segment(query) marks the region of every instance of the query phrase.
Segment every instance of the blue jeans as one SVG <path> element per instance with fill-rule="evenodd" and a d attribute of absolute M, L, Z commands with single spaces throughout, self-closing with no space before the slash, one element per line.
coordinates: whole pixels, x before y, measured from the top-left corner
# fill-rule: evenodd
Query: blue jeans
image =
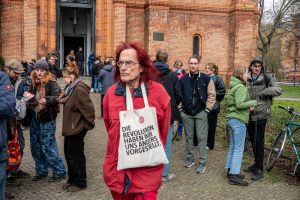
<path fill-rule="evenodd" d="M 92 71 L 93 63 L 89 63 L 88 61 L 88 72 L 90 77 L 92 75 Z"/>
<path fill-rule="evenodd" d="M 94 82 L 93 89 L 98 91 L 99 93 L 100 91 L 100 87 L 101 85 L 99 81 L 98 80 L 98 76 L 97 75 L 95 76 L 94 74 L 93 79 L 94 77 Z"/>
<path fill-rule="evenodd" d="M 53 175 L 58 176 L 66 176 L 66 172 L 63 160 L 62 159 L 59 154 L 55 136 L 56 125 L 55 120 L 45 123 L 41 123 L 37 118 L 33 117 L 30 127 L 30 143 L 32 156 L 35 162 L 36 175 L 48 175 L 48 167 L 53 171 Z"/>
<path fill-rule="evenodd" d="M 175 124 L 171 123 L 167 137 L 165 148 L 165 152 L 167 157 L 169 161 L 169 163 L 165 165 L 164 166 L 163 173 L 163 177 L 164 177 L 168 176 L 169 172 L 169 168 L 171 160 L 172 154 L 172 139 L 174 127 L 174 125 Z"/>
<path fill-rule="evenodd" d="M 228 125 L 230 137 L 230 145 L 227 156 L 226 168 L 230 170 L 229 174 L 239 174 L 242 162 L 244 148 L 246 133 L 246 124 L 237 119 L 229 119 L 228 121 Z"/>
<path fill-rule="evenodd" d="M 1 200 L 5 200 L 5 189 L 6 173 L 6 160 L 2 161 L 0 161 L 0 198 Z"/>

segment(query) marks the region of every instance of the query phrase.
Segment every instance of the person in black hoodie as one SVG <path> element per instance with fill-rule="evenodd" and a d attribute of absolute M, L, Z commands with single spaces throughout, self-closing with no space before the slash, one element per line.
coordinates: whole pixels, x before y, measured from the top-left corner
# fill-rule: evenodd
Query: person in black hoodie
<path fill-rule="evenodd" d="M 159 50 L 156 55 L 156 62 L 154 63 L 156 67 L 160 72 L 160 80 L 166 90 L 171 98 L 171 110 L 172 112 L 171 117 L 171 121 L 169 130 L 165 147 L 165 151 L 168 159 L 169 161 L 171 160 L 172 152 L 172 137 L 174 126 L 174 120 L 179 120 L 180 118 L 180 114 L 178 108 L 178 106 L 182 97 L 181 92 L 181 88 L 177 75 L 170 70 L 168 64 L 166 64 L 167 62 L 168 57 L 168 53 L 162 50 Z M 165 182 L 173 180 L 175 178 L 175 174 L 169 172 L 169 164 L 164 165 L 163 174 L 163 181 Z"/>

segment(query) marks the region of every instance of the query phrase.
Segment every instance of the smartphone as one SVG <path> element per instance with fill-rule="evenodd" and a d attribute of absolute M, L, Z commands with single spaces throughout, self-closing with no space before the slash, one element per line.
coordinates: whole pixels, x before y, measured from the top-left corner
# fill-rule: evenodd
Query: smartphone
<path fill-rule="evenodd" d="M 33 94 L 27 91 L 25 91 L 23 95 L 23 99 L 26 101 L 27 101 L 33 98 L 35 96 Z"/>

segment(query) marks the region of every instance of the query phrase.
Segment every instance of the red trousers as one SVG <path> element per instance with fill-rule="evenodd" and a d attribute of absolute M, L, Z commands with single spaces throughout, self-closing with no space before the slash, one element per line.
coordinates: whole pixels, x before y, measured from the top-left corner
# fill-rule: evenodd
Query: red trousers
<path fill-rule="evenodd" d="M 121 194 L 111 191 L 111 193 L 113 197 L 114 200 L 156 200 L 157 198 L 157 191 L 141 193 L 134 193 L 128 194 L 124 196 Z"/>

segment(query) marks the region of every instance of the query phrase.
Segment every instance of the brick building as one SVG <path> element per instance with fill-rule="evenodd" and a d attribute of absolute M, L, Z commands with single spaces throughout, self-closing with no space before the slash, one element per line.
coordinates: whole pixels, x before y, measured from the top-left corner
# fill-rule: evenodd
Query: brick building
<path fill-rule="evenodd" d="M 76 49 L 81 45 L 84 49 L 86 57 L 93 48 L 97 55 L 106 56 L 114 55 L 114 50 L 120 41 L 132 40 L 140 41 L 153 57 L 158 49 L 166 49 L 169 53 L 169 64 L 173 66 L 174 60 L 181 59 L 186 65 L 188 57 L 194 54 L 198 54 L 203 58 L 202 65 L 208 62 L 216 62 L 220 67 L 220 74 L 230 74 L 233 66 L 240 65 L 248 65 L 250 58 L 255 55 L 259 13 L 257 9 L 255 0 L 220 0 L 214 1 L 206 0 L 83 0 L 0 0 L 0 54 L 6 60 L 13 58 L 27 60 L 44 56 L 51 50 L 56 49 L 60 52 L 61 57 L 65 57 L 71 49 Z"/>

